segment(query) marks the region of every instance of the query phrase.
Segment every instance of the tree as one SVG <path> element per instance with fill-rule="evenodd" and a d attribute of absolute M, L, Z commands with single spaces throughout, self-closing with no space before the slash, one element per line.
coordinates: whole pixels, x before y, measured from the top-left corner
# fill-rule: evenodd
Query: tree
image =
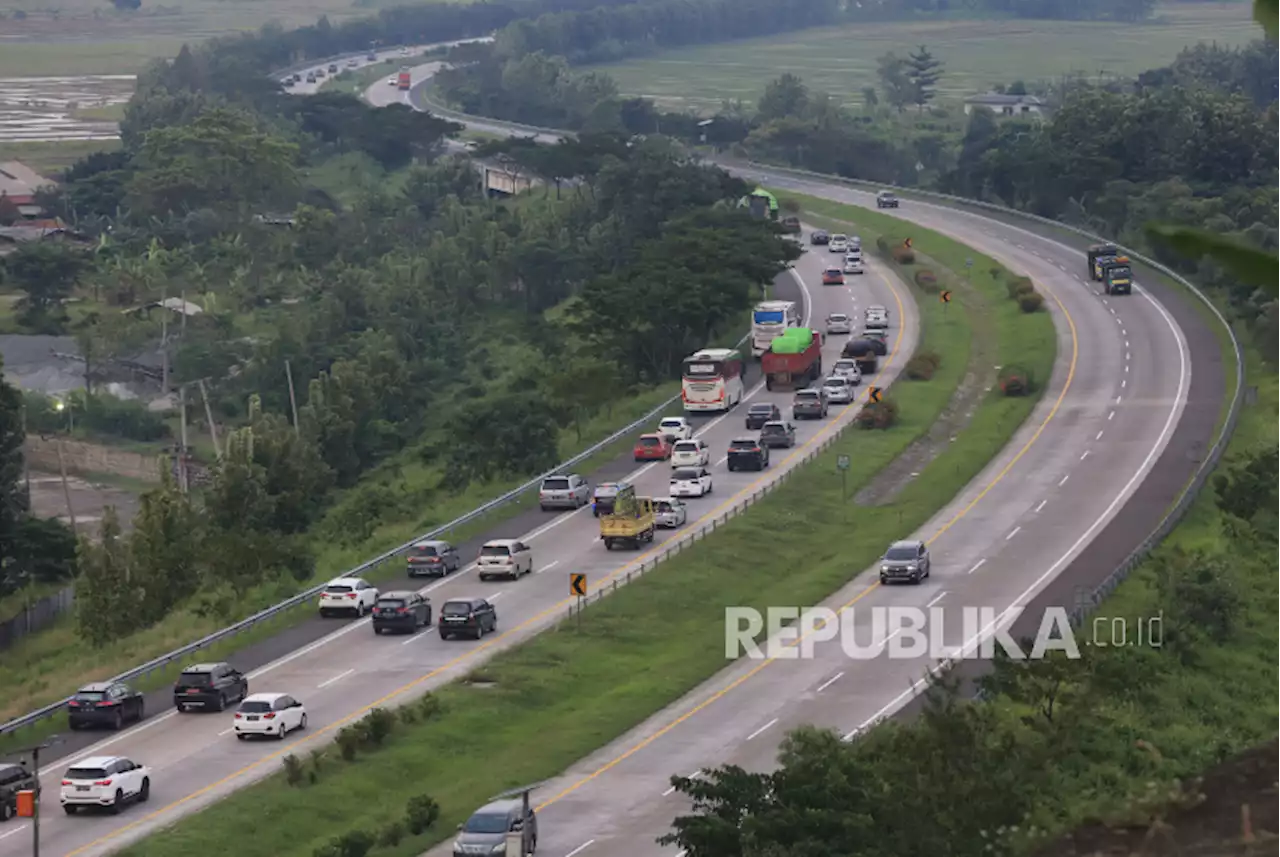
<path fill-rule="evenodd" d="M 760 121 L 765 122 L 786 117 L 798 117 L 804 114 L 809 105 L 809 92 L 802 79 L 796 75 L 788 72 L 771 81 L 767 84 L 757 107 L 757 114 Z"/>
<path fill-rule="evenodd" d="M 909 67 L 907 60 L 889 52 L 877 59 L 877 73 L 886 102 L 901 112 L 906 105 L 914 102 L 916 91 L 908 73 Z"/>
<path fill-rule="evenodd" d="M 868 110 L 873 109 L 879 104 L 879 100 L 877 92 L 875 88 L 871 86 L 867 86 L 862 88 L 863 104 Z"/>
<path fill-rule="evenodd" d="M 923 112 L 923 107 L 936 96 L 935 87 L 942 74 L 942 62 L 934 57 L 923 44 L 917 50 L 909 55 L 907 62 L 907 76 L 911 85 L 911 102 L 917 105 L 919 111 Z"/>
<path fill-rule="evenodd" d="M 84 252 L 65 244 L 43 241 L 22 244 L 16 251 L 6 257 L 3 264 L 6 279 L 26 294 L 22 302 L 24 319 L 34 322 L 43 319 L 61 318 L 65 316 L 62 304 L 72 293 L 80 277 L 90 263 Z"/>
<path fill-rule="evenodd" d="M 169 468 L 162 468 L 162 485 L 143 494 L 128 540 L 132 588 L 134 592 L 131 614 L 135 630 L 152 625 L 168 614 L 173 607 L 192 595 L 199 586 L 199 557 L 203 535 L 201 518 L 188 497 L 178 489 Z"/>
<path fill-rule="evenodd" d="M 78 628 L 82 637 L 91 644 L 102 645 L 125 636 L 136 628 L 134 588 L 130 578 L 130 560 L 128 546 L 122 535 L 115 507 L 107 507 L 104 511 L 97 544 L 81 538 L 78 554 L 79 575 L 76 586 L 76 612 Z"/>
<path fill-rule="evenodd" d="M 484 481 L 501 476 L 531 476 L 551 468 L 558 461 L 558 436 L 554 410 L 545 397 L 533 390 L 469 402 L 449 423 L 447 433 L 448 441 L 440 453 L 448 459 L 445 476 L 450 490 L 461 490 L 471 483 Z"/>
<path fill-rule="evenodd" d="M 254 119 L 244 111 L 220 107 L 206 109 L 189 122 L 147 130 L 137 156 L 139 168 L 129 184 L 129 201 L 137 213 L 158 216 L 204 208 L 233 212 L 282 200 L 298 185 L 296 162 L 299 152 L 297 144 L 259 129 Z"/>
<path fill-rule="evenodd" d="M 11 226 L 21 218 L 21 213 L 16 203 L 4 192 L 0 192 L 0 226 Z"/>

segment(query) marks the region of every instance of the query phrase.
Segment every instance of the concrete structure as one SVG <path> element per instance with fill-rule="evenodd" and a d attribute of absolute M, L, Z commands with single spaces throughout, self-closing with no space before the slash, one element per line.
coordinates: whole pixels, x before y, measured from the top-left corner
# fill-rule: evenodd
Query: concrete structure
<path fill-rule="evenodd" d="M 1042 119 L 1047 114 L 1048 106 L 1036 96 L 1026 95 L 1014 95 L 998 93 L 987 93 L 969 97 L 964 100 L 964 114 L 969 115 L 975 107 L 984 107 L 991 110 L 998 117 L 1011 118 L 1016 117 Z"/>
<path fill-rule="evenodd" d="M 56 184 L 55 182 L 37 173 L 18 161 L 0 162 L 0 197 L 15 205 L 20 220 L 37 219 L 44 211 L 35 203 L 35 195 L 39 188 Z M 0 202 L 0 214 L 6 206 Z"/>

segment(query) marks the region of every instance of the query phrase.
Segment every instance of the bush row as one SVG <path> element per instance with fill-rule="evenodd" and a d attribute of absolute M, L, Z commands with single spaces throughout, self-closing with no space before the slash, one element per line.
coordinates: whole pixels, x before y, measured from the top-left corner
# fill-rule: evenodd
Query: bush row
<path fill-rule="evenodd" d="M 28 432 L 50 434 L 66 431 L 77 426 L 90 432 L 143 442 L 157 441 L 171 436 L 170 428 L 161 414 L 149 410 L 139 401 L 121 399 L 108 394 L 72 391 L 64 402 L 37 392 L 25 392 L 24 397 L 26 427 Z"/>

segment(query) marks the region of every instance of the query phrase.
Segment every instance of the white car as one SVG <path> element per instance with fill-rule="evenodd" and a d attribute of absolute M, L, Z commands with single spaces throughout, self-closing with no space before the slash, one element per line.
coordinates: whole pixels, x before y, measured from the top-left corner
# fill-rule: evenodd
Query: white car
<path fill-rule="evenodd" d="M 67 815 L 75 814 L 81 807 L 103 807 L 117 814 L 128 802 L 144 803 L 149 799 L 151 769 L 127 758 L 115 756 L 98 756 L 81 760 L 68 769 L 61 780 L 60 801 Z"/>
<path fill-rule="evenodd" d="M 712 492 L 712 478 L 709 472 L 704 468 L 681 468 L 673 471 L 670 480 L 670 493 L 673 498 L 686 497 L 704 497 Z"/>
<path fill-rule="evenodd" d="M 670 461 L 673 468 L 686 467 L 705 467 L 709 465 L 710 455 L 709 448 L 705 442 L 697 438 L 688 440 L 682 440 L 675 443 Z"/>
<path fill-rule="evenodd" d="M 331 581 L 320 595 L 319 610 L 321 617 L 327 617 L 335 613 L 353 613 L 362 617 L 373 608 L 379 597 L 379 590 L 363 578 L 340 578 Z"/>
<path fill-rule="evenodd" d="M 531 548 L 520 540 L 512 539 L 500 539 L 487 542 L 482 546 L 477 564 L 480 581 L 487 581 L 494 577 L 503 577 L 515 580 L 532 573 L 533 558 Z"/>
<path fill-rule="evenodd" d="M 849 254 L 844 261 L 843 270 L 844 274 L 855 274 L 860 275 L 864 273 L 864 267 L 860 257 L 855 257 Z"/>
<path fill-rule="evenodd" d="M 851 334 L 853 323 L 852 319 L 845 313 L 830 313 L 826 319 L 826 332 L 828 335 L 841 334 Z"/>
<path fill-rule="evenodd" d="M 687 507 L 679 500 L 667 497 L 653 499 L 655 514 L 655 522 L 658 527 L 669 529 L 677 528 L 687 523 Z"/>
<path fill-rule="evenodd" d="M 396 86 L 398 83 L 398 77 L 393 75 L 387 79 L 387 84 L 391 86 Z"/>
<path fill-rule="evenodd" d="M 288 732 L 305 729 L 307 725 L 307 714 L 304 705 L 286 693 L 256 693 L 249 696 L 241 703 L 234 716 L 234 732 L 238 740 L 244 740 L 251 735 L 272 736 L 282 740 Z"/>
<path fill-rule="evenodd" d="M 848 404 L 854 401 L 854 388 L 847 377 L 840 375 L 833 375 L 824 380 L 822 388 L 831 403 L 836 404 Z"/>
<path fill-rule="evenodd" d="M 346 64 L 348 68 L 357 68 L 359 64 L 358 60 L 354 58 L 350 58 Z"/>
<path fill-rule="evenodd" d="M 658 432 L 676 441 L 687 440 L 693 438 L 693 429 L 687 418 L 681 417 L 666 417 L 661 420 L 658 427 Z"/>
<path fill-rule="evenodd" d="M 830 238 L 828 244 L 828 251 L 835 253 L 845 253 L 848 248 L 848 236 L 843 234 L 833 234 Z"/>
<path fill-rule="evenodd" d="M 849 237 L 848 247 L 850 251 L 861 251 L 862 244 L 860 236 L 854 235 Z"/>
<path fill-rule="evenodd" d="M 862 379 L 862 374 L 855 360 L 848 358 L 840 358 L 834 364 L 831 371 L 832 376 L 838 376 L 846 378 L 855 386 L 859 385 Z"/>

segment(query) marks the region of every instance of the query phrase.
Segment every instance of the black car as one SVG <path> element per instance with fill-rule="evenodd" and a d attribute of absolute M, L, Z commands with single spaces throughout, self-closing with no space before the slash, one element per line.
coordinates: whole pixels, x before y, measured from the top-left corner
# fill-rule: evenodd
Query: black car
<path fill-rule="evenodd" d="M 775 404 L 763 403 L 758 403 L 750 406 L 745 419 L 745 426 L 747 430 L 757 431 L 761 429 L 764 424 L 772 420 L 781 420 L 781 411 Z"/>
<path fill-rule="evenodd" d="M 144 695 L 122 682 L 97 682 L 82 687 L 72 698 L 68 704 L 68 719 L 70 728 L 74 730 L 87 726 L 106 725 L 118 730 L 127 722 L 140 722 L 144 716 Z"/>
<path fill-rule="evenodd" d="M 393 591 L 380 594 L 372 612 L 372 623 L 375 634 L 381 634 L 388 630 L 397 632 L 414 633 L 420 628 L 430 626 L 432 617 L 430 600 L 415 592 L 407 591 Z"/>
<path fill-rule="evenodd" d="M 877 194 L 876 200 L 877 208 L 899 208 L 899 201 L 894 193 L 887 191 L 882 191 Z"/>
<path fill-rule="evenodd" d="M 830 238 L 829 233 L 824 230 L 814 230 L 810 236 L 810 243 L 815 246 L 824 245 L 828 245 Z"/>
<path fill-rule="evenodd" d="M 765 424 L 761 429 L 760 444 L 768 448 L 790 448 L 796 445 L 796 431 L 794 426 L 789 422 L 782 420 L 775 420 Z"/>
<path fill-rule="evenodd" d="M 36 789 L 36 780 L 28 769 L 21 764 L 9 763 L 0 763 L 0 822 L 6 821 L 14 817 L 17 812 L 17 796 L 20 791 L 32 790 Z"/>
<path fill-rule="evenodd" d="M 184 669 L 174 686 L 174 705 L 181 714 L 195 708 L 222 711 L 231 703 L 243 701 L 249 694 L 248 678 L 225 662 L 192 665 Z"/>
<path fill-rule="evenodd" d="M 762 470 L 769 466 L 770 453 L 768 448 L 758 441 L 750 438 L 735 439 L 730 442 L 727 458 L 727 465 L 730 472 L 741 470 Z"/>
<path fill-rule="evenodd" d="M 410 578 L 421 576 L 442 577 L 450 573 L 458 571 L 461 566 L 461 558 L 457 551 L 450 543 L 440 540 L 426 540 L 414 544 L 409 550 L 407 557 L 407 573 Z"/>
<path fill-rule="evenodd" d="M 438 627 L 441 638 L 446 640 L 456 636 L 466 636 L 479 640 L 484 634 L 496 631 L 496 611 L 492 604 L 483 598 L 462 598 L 448 600 L 443 606 L 438 622 Z"/>

